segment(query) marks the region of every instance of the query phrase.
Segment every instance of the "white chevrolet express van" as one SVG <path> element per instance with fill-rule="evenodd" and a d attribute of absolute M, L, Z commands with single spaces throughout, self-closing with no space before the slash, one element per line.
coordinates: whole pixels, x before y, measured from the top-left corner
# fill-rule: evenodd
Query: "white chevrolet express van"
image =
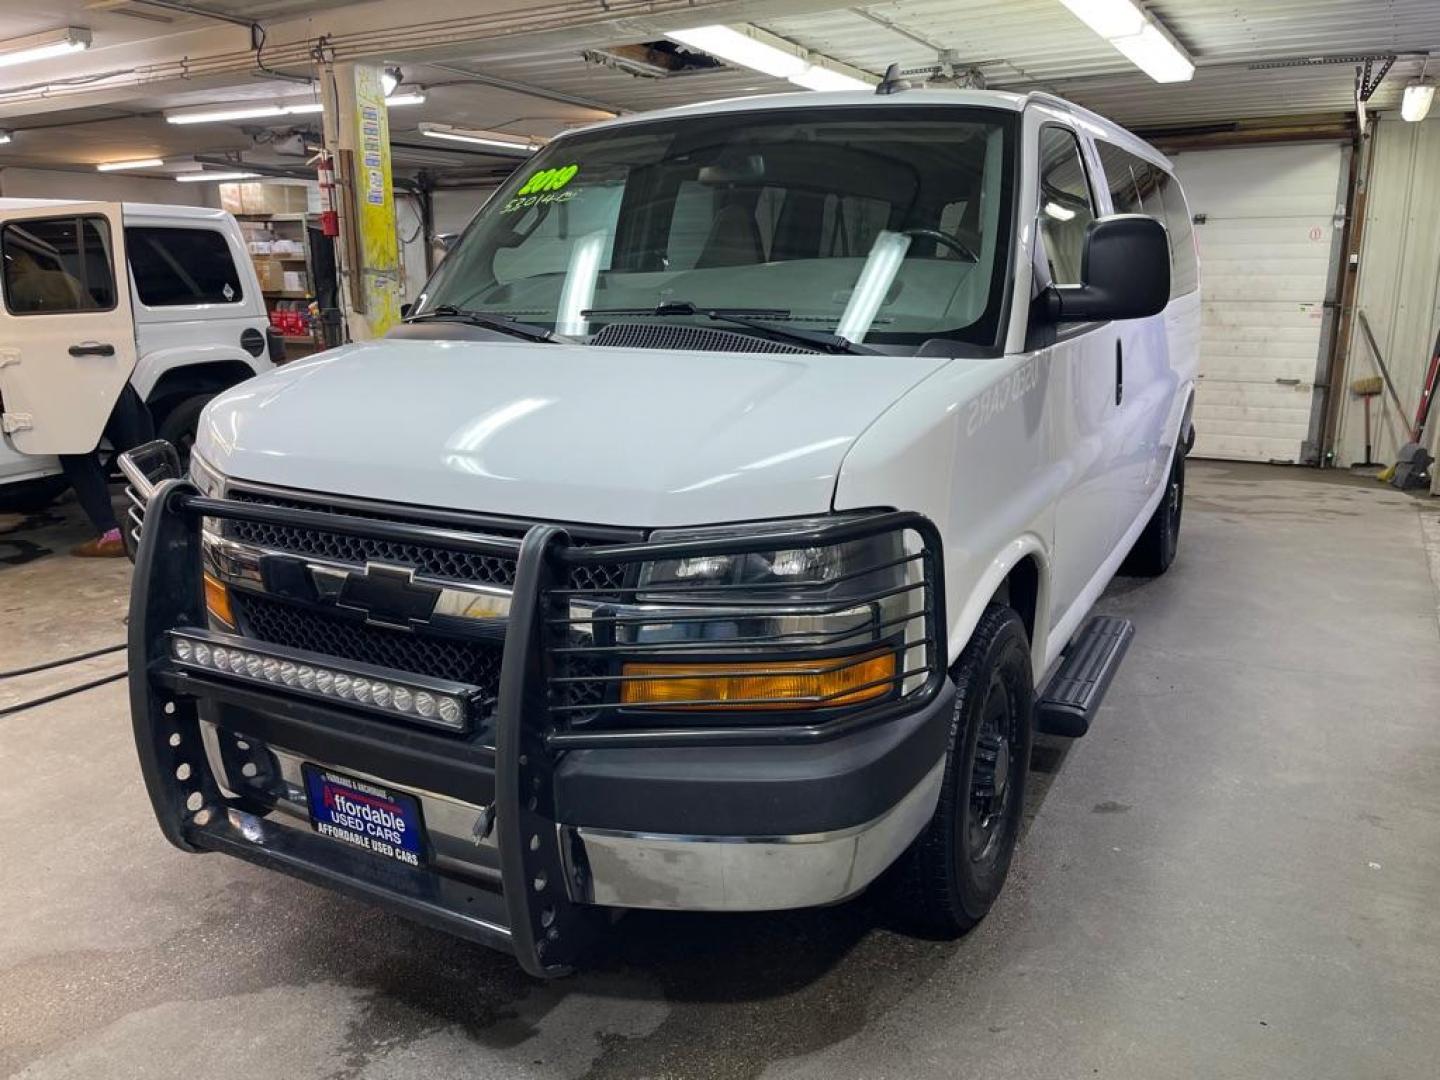
<path fill-rule="evenodd" d="M 42 508 L 66 487 L 54 454 L 93 450 L 122 387 L 129 382 L 148 405 L 160 437 L 188 449 L 202 407 L 217 393 L 272 367 L 273 340 L 259 283 L 235 219 L 225 211 L 194 207 L 128 203 L 86 203 L 67 200 L 0 198 L 0 286 L 5 298 L 0 321 L 0 512 Z"/>
<path fill-rule="evenodd" d="M 1164 157 L 1111 123 L 1050 96 L 957 91 L 769 96 L 624 118 L 562 136 L 520 169 L 480 212 L 395 333 L 305 360 L 220 396 L 204 413 L 188 480 L 157 444 L 127 459 L 142 532 L 130 625 L 133 720 L 144 774 L 164 834 L 185 851 L 220 851 L 391 907 L 462 936 L 513 951 L 528 971 L 551 975 L 574 965 L 606 909 L 768 910 L 835 903 L 883 879 L 914 926 L 956 935 L 984 916 L 1003 885 L 1020 823 L 1033 731 L 1084 734 L 1133 632 L 1126 621 L 1086 615 L 1120 565 L 1158 575 L 1176 554 L 1196 360 L 1199 274 L 1185 201 Z"/>

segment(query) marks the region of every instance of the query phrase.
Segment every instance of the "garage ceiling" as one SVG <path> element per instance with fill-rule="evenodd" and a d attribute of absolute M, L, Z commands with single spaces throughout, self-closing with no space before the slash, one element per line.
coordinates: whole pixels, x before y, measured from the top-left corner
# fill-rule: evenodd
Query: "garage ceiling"
<path fill-rule="evenodd" d="M 1188 50 L 1198 66 L 1192 82 L 1160 86 L 1138 71 L 1055 0 L 896 0 L 857 6 L 826 6 L 822 0 L 694 0 L 690 3 L 554 0 L 540 10 L 515 0 L 490 0 L 485 6 L 442 0 L 344 5 L 335 0 L 195 0 L 194 6 L 219 14 L 263 21 L 272 41 L 296 43 L 363 27 L 371 60 L 402 63 L 408 80 L 428 87 L 427 104 L 391 113 L 396 142 L 423 146 L 416 124 L 431 121 L 546 135 L 602 115 L 595 106 L 626 112 L 791 88 L 787 83 L 733 67 L 650 79 L 595 63 L 593 50 L 656 39 L 663 31 L 706 21 L 747 21 L 804 47 L 877 76 L 890 64 L 932 65 L 944 50 L 995 88 L 1055 91 L 1134 127 L 1152 129 L 1265 117 L 1345 113 L 1353 109 L 1354 61 L 1357 54 L 1397 54 L 1397 61 L 1369 105 L 1390 110 L 1428 52 L 1440 72 L 1440 2 L 1429 0 L 1154 0 L 1146 5 Z M 265 134 L 226 124 L 179 130 L 162 122 L 161 109 L 304 91 L 250 71 L 197 81 L 184 74 L 184 65 L 207 52 L 246 58 L 246 29 L 139 0 L 57 0 L 49 5 L 0 14 L 0 39 L 71 24 L 91 27 L 96 42 L 83 62 L 122 79 L 74 83 L 75 61 L 0 69 L 0 126 L 23 133 L 0 151 L 0 163 L 79 168 L 122 157 L 231 151 L 266 159 Z M 467 20 L 518 18 L 526 13 L 564 22 L 566 30 L 518 31 L 475 41 L 455 29 Z M 473 164 L 477 155 L 401 149 L 399 162 Z M 59 98 L 43 89 L 45 79 L 70 80 Z M 399 39 L 410 43 L 402 51 L 374 52 Z M 304 60 L 285 73 L 308 75 Z"/>

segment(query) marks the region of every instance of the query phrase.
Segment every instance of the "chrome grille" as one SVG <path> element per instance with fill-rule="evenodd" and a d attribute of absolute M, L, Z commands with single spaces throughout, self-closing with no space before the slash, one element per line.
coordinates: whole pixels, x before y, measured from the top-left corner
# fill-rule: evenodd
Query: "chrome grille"
<path fill-rule="evenodd" d="M 359 565 L 372 561 L 412 567 L 434 577 L 509 587 L 514 584 L 515 563 L 512 559 L 454 551 L 441 548 L 279 525 L 239 520 L 227 524 L 227 535 L 234 540 L 259 547 Z M 260 496 L 241 489 L 229 494 L 235 501 L 305 510 L 336 511 L 320 502 L 306 502 L 267 495 Z M 407 521 L 412 519 L 374 513 L 352 513 L 346 510 L 346 516 L 383 521 Z"/>

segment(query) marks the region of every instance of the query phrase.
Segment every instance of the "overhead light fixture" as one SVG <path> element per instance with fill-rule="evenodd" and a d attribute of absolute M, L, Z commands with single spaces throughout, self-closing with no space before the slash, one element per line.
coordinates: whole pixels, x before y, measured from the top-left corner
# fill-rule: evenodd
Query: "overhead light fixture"
<path fill-rule="evenodd" d="M 811 64 L 803 73 L 787 78 L 790 82 L 808 89 L 818 91 L 868 91 L 872 89 L 871 84 L 859 79 L 818 64 Z"/>
<path fill-rule="evenodd" d="M 168 123 L 180 125 L 276 117 L 285 115 L 285 109 L 277 105 L 267 104 L 265 105 L 237 105 L 212 108 L 208 107 L 170 112 L 165 113 L 165 118 Z"/>
<path fill-rule="evenodd" d="M 1062 222 L 1072 221 L 1078 214 L 1075 210 L 1063 206 L 1053 201 L 1047 201 L 1043 207 L 1044 213 L 1053 219 Z"/>
<path fill-rule="evenodd" d="M 261 175 L 255 172 L 235 171 L 207 171 L 183 173 L 175 176 L 176 182 L 214 182 L 231 181 L 255 178 Z"/>
<path fill-rule="evenodd" d="M 433 138 L 483 146 L 518 155 L 527 156 L 539 150 L 545 141 L 533 137 L 493 131 L 458 128 L 450 125 L 423 122 L 417 126 L 422 135 Z"/>
<path fill-rule="evenodd" d="M 0 67 L 8 66 L 61 56 L 89 48 L 91 41 L 91 30 L 80 27 L 68 27 L 58 30 L 45 32 L 0 42 Z"/>
<path fill-rule="evenodd" d="M 787 79 L 802 74 L 809 65 L 804 58 L 760 40 L 756 37 L 723 25 L 710 25 L 684 30 L 666 32 L 666 37 L 685 45 L 710 54 L 722 60 L 758 71 L 773 77 Z"/>
<path fill-rule="evenodd" d="M 322 101 L 307 100 L 281 101 L 252 104 L 239 103 L 217 106 L 204 106 L 167 112 L 164 117 L 168 123 L 179 125 L 279 118 L 289 116 L 321 114 L 324 108 Z M 422 90 L 418 88 L 386 99 L 387 106 L 406 106 L 423 104 L 427 98 Z"/>
<path fill-rule="evenodd" d="M 1060 0 L 1066 8 L 1135 65 L 1157 82 L 1166 83 L 1187 81 L 1192 78 L 1195 70 L 1193 62 L 1162 26 L 1131 0 Z"/>
<path fill-rule="evenodd" d="M 391 96 L 403 81 L 403 73 L 397 65 L 383 68 L 380 76 L 382 91 L 386 97 Z"/>
<path fill-rule="evenodd" d="M 787 79 L 794 75 L 801 75 L 809 65 L 803 57 L 763 42 L 757 37 L 732 29 L 728 26 L 698 26 L 690 30 L 669 30 L 665 35 L 671 40 L 739 65 L 778 79 Z"/>
<path fill-rule="evenodd" d="M 1429 113 L 1435 96 L 1436 86 L 1431 80 L 1422 77 L 1406 86 L 1403 93 L 1401 108 L 1402 119 L 1411 122 L 1419 122 L 1424 120 Z"/>
<path fill-rule="evenodd" d="M 10 131 L 0 130 L 0 145 L 9 144 L 12 140 L 12 135 Z"/>
<path fill-rule="evenodd" d="M 749 26 L 738 29 L 723 25 L 711 25 L 690 29 L 666 32 L 666 37 L 690 48 L 707 53 L 730 64 L 746 67 L 772 77 L 784 79 L 798 86 L 817 91 L 869 90 L 869 83 L 819 63 L 813 63 L 796 48 L 783 39 Z"/>
<path fill-rule="evenodd" d="M 110 172 L 141 169 L 150 169 L 162 167 L 165 163 L 159 158 L 147 158 L 103 163 L 96 165 L 97 170 L 101 172 Z"/>

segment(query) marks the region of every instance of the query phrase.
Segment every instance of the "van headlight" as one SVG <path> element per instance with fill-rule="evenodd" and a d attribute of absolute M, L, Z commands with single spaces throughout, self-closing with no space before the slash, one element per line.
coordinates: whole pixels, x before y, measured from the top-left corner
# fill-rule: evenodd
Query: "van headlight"
<path fill-rule="evenodd" d="M 837 543 L 813 546 L 763 546 L 765 533 L 792 533 L 864 519 L 865 514 L 713 528 L 661 529 L 650 534 L 651 543 L 686 543 L 694 552 L 640 564 L 632 604 L 610 605 L 592 615 L 592 645 L 619 657 L 614 706 L 667 711 L 718 710 L 757 711 L 837 708 L 899 697 L 924 684 L 930 660 L 927 644 L 925 563 L 919 536 L 900 528 Z M 753 542 L 742 553 L 723 550 L 741 537 Z"/>

